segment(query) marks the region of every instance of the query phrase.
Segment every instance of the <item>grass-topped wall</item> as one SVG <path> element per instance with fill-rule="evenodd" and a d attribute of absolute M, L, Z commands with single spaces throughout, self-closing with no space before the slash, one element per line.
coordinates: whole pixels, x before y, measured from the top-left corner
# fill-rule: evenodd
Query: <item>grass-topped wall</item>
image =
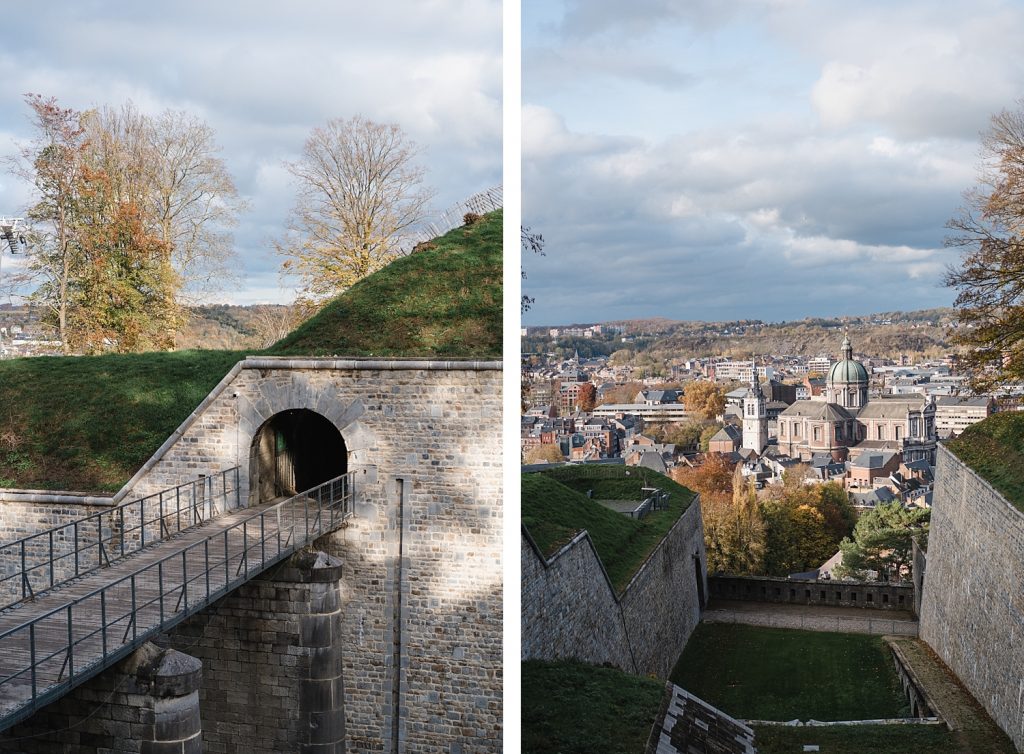
<path fill-rule="evenodd" d="M 990 484 L 1020 510 L 1024 511 L 1024 419 L 1024 412 L 1006 412 L 992 415 L 983 421 L 967 427 L 961 435 L 947 443 L 947 447 L 970 468 Z"/>
<path fill-rule="evenodd" d="M 693 500 L 694 493 L 665 476 L 649 470 L 622 466 L 587 467 L 583 466 L 568 466 L 522 475 L 522 521 L 544 555 L 550 556 L 580 531 L 587 530 L 616 591 L 622 591 L 650 553 L 662 540 L 675 522 Z M 642 487 L 656 487 L 670 494 L 667 506 L 636 520 L 602 506 L 597 500 L 642 500 Z"/>
<path fill-rule="evenodd" d="M 83 357 L 39 357 L 0 361 L 0 487 L 109 493 L 121 488 L 241 358 L 261 352 L 213 351 L 186 351 Z M 266 355 L 360 357 L 365 356 L 458 359 L 500 359 L 502 311 L 502 212 L 497 210 L 472 226 L 456 229 L 436 239 L 427 249 L 402 258 L 360 282 L 325 306 L 321 312 L 267 351 Z"/>

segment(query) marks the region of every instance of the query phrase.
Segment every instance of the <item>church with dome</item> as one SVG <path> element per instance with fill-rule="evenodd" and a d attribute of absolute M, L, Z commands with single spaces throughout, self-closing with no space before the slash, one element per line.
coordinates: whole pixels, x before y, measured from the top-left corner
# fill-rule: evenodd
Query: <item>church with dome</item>
<path fill-rule="evenodd" d="M 888 451 L 900 453 L 904 462 L 923 460 L 934 465 L 936 448 L 935 404 L 919 395 L 869 398 L 869 375 L 863 364 L 853 358 L 852 344 L 847 336 L 842 343 L 842 358 L 829 368 L 823 399 L 798 400 L 778 415 L 777 453 L 807 461 L 817 454 L 830 454 L 838 461 L 857 458 L 861 453 Z M 745 400 L 744 419 L 744 446 L 763 454 L 767 444 L 767 419 L 758 408 L 759 386 L 752 385 Z"/>

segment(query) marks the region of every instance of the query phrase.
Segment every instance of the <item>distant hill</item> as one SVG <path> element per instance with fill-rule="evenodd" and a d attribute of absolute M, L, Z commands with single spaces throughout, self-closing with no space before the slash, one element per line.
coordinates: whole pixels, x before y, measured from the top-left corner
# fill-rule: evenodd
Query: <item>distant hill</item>
<path fill-rule="evenodd" d="M 943 355 L 951 350 L 948 333 L 955 320 L 954 309 L 943 308 L 906 312 L 892 312 L 831 318 L 807 318 L 796 321 L 776 323 L 748 320 L 710 322 L 676 321 L 659 318 L 625 320 L 603 323 L 623 328 L 626 343 L 618 335 L 606 337 L 605 353 L 624 348 L 658 358 L 722 356 L 740 358 L 762 355 L 791 355 L 812 356 L 824 353 L 837 354 L 844 333 L 848 330 L 856 352 L 882 357 L 895 358 L 901 355 L 931 357 Z M 537 352 L 539 346 L 551 342 L 545 333 L 528 336 L 524 343 L 524 351 Z M 572 348 L 581 340 L 572 341 Z"/>

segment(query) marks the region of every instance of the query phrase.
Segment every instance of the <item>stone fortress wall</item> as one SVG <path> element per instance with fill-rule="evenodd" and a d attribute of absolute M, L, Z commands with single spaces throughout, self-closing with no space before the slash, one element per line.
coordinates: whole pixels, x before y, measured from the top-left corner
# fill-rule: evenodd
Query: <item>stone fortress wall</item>
<path fill-rule="evenodd" d="M 920 634 L 1015 743 L 1018 750 L 1024 750 L 1024 515 L 948 450 L 940 445 L 937 460 L 935 488 L 920 617 Z"/>
<path fill-rule="evenodd" d="M 849 582 L 828 579 L 798 580 L 778 577 L 715 575 L 708 578 L 711 597 L 731 600 L 845 607 L 856 607 L 878 610 L 901 610 L 910 611 L 914 609 L 914 586 L 881 582 Z"/>
<path fill-rule="evenodd" d="M 255 500 L 256 482 L 250 478 L 260 429 L 281 413 L 303 408 L 324 418 L 340 433 L 346 452 L 346 469 L 355 475 L 356 513 L 349 526 L 317 541 L 317 547 L 342 561 L 340 637 L 345 693 L 345 732 L 349 752 L 392 750 L 397 738 L 403 751 L 493 752 L 501 749 L 502 571 L 501 362 L 460 362 L 401 360 L 277 359 L 260 357 L 239 362 L 118 495 L 117 502 L 149 494 L 239 464 L 242 504 Z M 4 505 L 5 526 L 27 533 L 63 522 L 46 512 L 46 499 Z M 213 729 L 233 715 L 259 713 L 245 707 L 231 711 L 217 704 L 203 712 L 203 728 Z M 79 517 L 97 509 L 50 501 L 62 516 Z M 254 607 L 273 619 L 274 600 L 261 599 Z"/>
<path fill-rule="evenodd" d="M 521 535 L 522 659 L 549 659 L 574 658 L 594 664 L 609 663 L 629 672 L 667 678 L 700 618 L 706 591 L 706 562 L 700 500 L 696 498 L 636 573 L 621 595 L 616 595 L 587 532 L 582 532 L 550 558 L 545 559 L 524 528 Z"/>

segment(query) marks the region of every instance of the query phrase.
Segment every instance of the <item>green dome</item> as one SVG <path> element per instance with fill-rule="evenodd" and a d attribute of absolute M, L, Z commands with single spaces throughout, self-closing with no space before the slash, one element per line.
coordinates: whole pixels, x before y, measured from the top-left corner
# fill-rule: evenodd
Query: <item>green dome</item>
<path fill-rule="evenodd" d="M 844 359 L 832 365 L 828 374 L 828 383 L 832 384 L 867 383 L 869 379 L 865 367 L 858 361 L 851 359 Z"/>
<path fill-rule="evenodd" d="M 865 367 L 858 361 L 852 359 L 852 345 L 848 336 L 845 336 L 841 348 L 844 358 L 831 366 L 827 380 L 829 385 L 837 384 L 862 383 L 866 384 L 869 380 Z"/>

